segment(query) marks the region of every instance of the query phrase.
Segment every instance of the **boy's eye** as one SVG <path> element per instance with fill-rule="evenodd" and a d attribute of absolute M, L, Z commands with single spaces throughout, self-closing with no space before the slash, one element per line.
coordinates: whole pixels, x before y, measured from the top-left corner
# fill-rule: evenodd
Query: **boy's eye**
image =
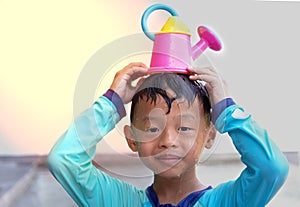
<path fill-rule="evenodd" d="M 159 129 L 155 127 L 151 127 L 153 128 L 149 128 L 144 131 L 148 132 L 153 133 L 159 132 Z"/>
<path fill-rule="evenodd" d="M 188 127 L 187 127 L 179 127 L 178 130 L 181 131 L 188 131 L 192 129 Z"/>

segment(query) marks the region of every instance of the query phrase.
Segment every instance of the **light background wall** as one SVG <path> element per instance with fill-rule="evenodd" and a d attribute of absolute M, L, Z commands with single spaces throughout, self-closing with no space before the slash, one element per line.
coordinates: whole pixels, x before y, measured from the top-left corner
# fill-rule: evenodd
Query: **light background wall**
<path fill-rule="evenodd" d="M 147 7 L 155 3 L 165 3 L 174 8 L 191 30 L 193 43 L 197 41 L 196 29 L 198 25 L 205 25 L 214 29 L 223 40 L 223 52 L 215 53 L 208 50 L 205 54 L 227 81 L 231 92 L 236 101 L 252 114 L 260 125 L 268 130 L 270 135 L 283 151 L 298 151 L 300 147 L 298 128 L 299 106 L 299 65 L 300 30 L 299 26 L 300 12 L 300 3 L 295 2 L 245 1 L 205 1 L 163 0 L 159 1 L 145 0 L 89 0 L 85 1 L 55 0 L 0 0 L 0 154 L 46 154 L 58 138 L 68 127 L 73 118 L 76 101 L 74 97 L 83 70 L 94 55 L 102 48 L 130 35 L 141 33 L 140 20 L 142 14 Z M 93 93 L 95 98 L 107 89 L 115 71 L 128 62 L 137 60 L 149 61 L 147 56 L 133 55 L 129 58 L 125 57 L 112 66 L 111 71 L 99 66 L 99 73 L 105 74 L 105 78 Z M 120 132 L 116 129 L 106 137 L 106 145 L 118 152 L 128 152 Z M 228 138 L 220 136 L 220 140 L 216 147 L 217 152 L 235 152 Z M 154 14 L 150 22 L 153 30 L 161 26 L 167 15 L 162 12 Z M 107 151 L 107 146 L 98 145 L 98 151 Z M 151 42 L 145 37 L 145 45 L 149 46 Z M 78 107 L 83 110 L 88 104 Z"/>

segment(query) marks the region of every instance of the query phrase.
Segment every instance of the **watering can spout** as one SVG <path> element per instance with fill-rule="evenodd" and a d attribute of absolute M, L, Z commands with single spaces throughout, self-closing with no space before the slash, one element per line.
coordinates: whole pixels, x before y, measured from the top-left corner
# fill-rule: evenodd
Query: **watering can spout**
<path fill-rule="evenodd" d="M 222 47 L 221 42 L 217 35 L 211 30 L 208 28 L 203 26 L 199 26 L 198 29 L 198 34 L 200 37 L 201 38 L 200 41 L 195 44 L 192 48 L 192 59 L 194 60 L 198 58 L 208 47 L 213 50 L 217 51 L 221 50 Z"/>

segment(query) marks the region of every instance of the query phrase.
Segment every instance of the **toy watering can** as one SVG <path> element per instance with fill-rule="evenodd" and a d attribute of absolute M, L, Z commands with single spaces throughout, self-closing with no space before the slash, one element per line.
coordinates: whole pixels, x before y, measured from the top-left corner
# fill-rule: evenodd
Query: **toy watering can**
<path fill-rule="evenodd" d="M 197 58 L 208 48 L 217 51 L 222 49 L 221 42 L 215 34 L 208 28 L 204 26 L 198 26 L 198 33 L 200 37 L 200 41 L 193 46 L 191 46 L 190 38 L 191 36 L 189 28 L 180 20 L 176 11 L 169 7 L 165 5 L 159 4 L 155 4 L 146 9 L 142 17 L 142 22 L 141 22 L 143 31 L 147 37 L 154 41 L 151 60 L 149 72 L 152 73 L 168 72 L 183 73 L 185 74 L 188 73 L 188 68 L 191 67 L 193 61 Z M 160 32 L 156 33 L 155 35 L 149 32 L 146 22 L 150 14 L 156 10 L 165 10 L 169 12 L 172 16 L 168 19 L 162 28 Z"/>

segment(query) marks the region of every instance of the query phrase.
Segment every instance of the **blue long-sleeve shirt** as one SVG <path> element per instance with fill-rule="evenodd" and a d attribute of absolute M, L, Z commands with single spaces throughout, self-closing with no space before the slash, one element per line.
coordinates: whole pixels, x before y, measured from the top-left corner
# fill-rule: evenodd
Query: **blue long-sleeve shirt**
<path fill-rule="evenodd" d="M 148 189 L 138 189 L 130 184 L 112 177 L 96 168 L 92 163 L 96 150 L 96 144 L 110 131 L 114 128 L 116 123 L 126 114 L 121 99 L 112 91 L 108 91 L 105 95 L 100 97 L 92 106 L 75 119 L 70 127 L 56 143 L 49 154 L 48 159 L 48 165 L 49 169 L 54 176 L 79 206 L 108 206 L 149 207 L 154 205 Z M 230 99 L 225 99 L 214 106 L 212 113 L 212 120 L 217 130 L 221 133 L 228 133 L 241 156 L 241 161 L 247 166 L 236 180 L 227 182 L 219 185 L 213 188 L 208 188 L 193 202 L 192 206 L 215 207 L 219 206 L 226 207 L 233 207 L 237 206 L 244 207 L 261 207 L 266 205 L 272 198 L 284 183 L 288 173 L 288 163 L 285 157 L 278 148 L 268 136 L 266 130 L 260 128 L 250 115 L 245 114 L 243 109 L 237 105 Z"/>

